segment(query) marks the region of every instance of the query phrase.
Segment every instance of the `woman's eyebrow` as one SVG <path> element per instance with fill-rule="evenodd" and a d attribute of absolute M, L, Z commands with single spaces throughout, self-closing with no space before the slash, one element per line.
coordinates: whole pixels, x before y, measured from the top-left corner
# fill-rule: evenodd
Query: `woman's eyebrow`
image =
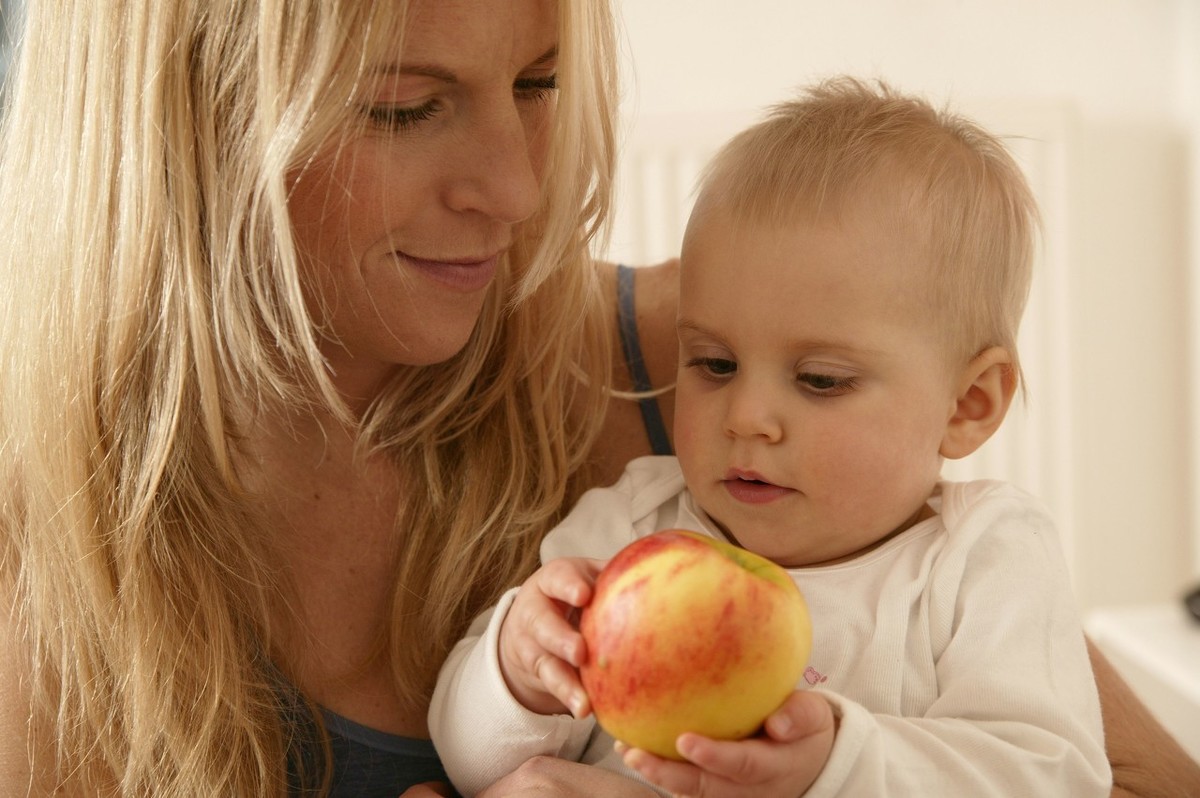
<path fill-rule="evenodd" d="M 384 76 L 415 75 L 433 78 L 448 83 L 458 83 L 458 78 L 455 73 L 443 67 L 431 64 L 406 63 L 404 64 L 387 64 L 380 67 L 378 73 Z"/>
<path fill-rule="evenodd" d="M 555 60 L 558 56 L 557 45 L 553 46 L 540 56 L 530 63 L 529 67 L 539 67 Z"/>
<path fill-rule="evenodd" d="M 458 77 L 454 72 L 435 64 L 410 63 L 392 64 L 384 65 L 379 69 L 379 73 L 386 76 L 407 75 L 414 75 L 433 78 L 448 83 L 458 83 Z M 558 54 L 556 44 L 531 62 L 527 68 L 533 68 L 540 67 L 555 60 Z"/>

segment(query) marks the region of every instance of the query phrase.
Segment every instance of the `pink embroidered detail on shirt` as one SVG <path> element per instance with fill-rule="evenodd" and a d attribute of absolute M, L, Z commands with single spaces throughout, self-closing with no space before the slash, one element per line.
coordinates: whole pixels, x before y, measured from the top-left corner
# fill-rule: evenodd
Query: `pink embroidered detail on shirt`
<path fill-rule="evenodd" d="M 813 685 L 824 683 L 829 678 L 819 672 L 811 666 L 808 666 L 804 672 L 803 677 L 808 684 Z"/>

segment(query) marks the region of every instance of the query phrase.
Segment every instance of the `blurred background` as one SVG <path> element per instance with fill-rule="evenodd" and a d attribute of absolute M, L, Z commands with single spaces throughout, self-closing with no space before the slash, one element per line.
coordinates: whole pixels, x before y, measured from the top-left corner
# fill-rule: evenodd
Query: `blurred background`
<path fill-rule="evenodd" d="M 1039 196 L 1047 226 L 1020 346 L 1029 382 L 1029 404 L 1016 408 L 1000 434 L 967 461 L 947 465 L 946 476 L 1008 478 L 1043 498 L 1060 524 L 1075 591 L 1092 635 L 1190 751 L 1200 759 L 1200 627 L 1184 614 L 1181 597 L 1200 580 L 1200 316 L 1200 0 L 852 0 L 615 0 L 622 28 L 622 156 L 616 220 L 604 256 L 637 265 L 676 256 L 697 170 L 720 143 L 801 85 L 839 72 L 880 79 L 970 115 L 1006 137 Z M 19 32 L 20 2 L 0 0 L 0 28 Z"/>
<path fill-rule="evenodd" d="M 946 476 L 1008 478 L 1043 498 L 1060 524 L 1074 588 L 1091 634 L 1193 755 L 1200 759 L 1200 624 L 1188 617 L 1181 600 L 1200 580 L 1200 313 L 1200 0 L 856 0 L 852 2 L 793 0 L 617 0 L 623 32 L 622 151 L 617 214 L 606 257 L 636 265 L 677 256 L 697 171 L 718 145 L 803 84 L 841 73 L 881 79 L 967 114 L 1005 137 L 1039 195 L 1046 229 L 1020 345 L 1029 385 L 1028 405 L 1015 408 L 999 435 L 966 461 L 947 464 Z"/>

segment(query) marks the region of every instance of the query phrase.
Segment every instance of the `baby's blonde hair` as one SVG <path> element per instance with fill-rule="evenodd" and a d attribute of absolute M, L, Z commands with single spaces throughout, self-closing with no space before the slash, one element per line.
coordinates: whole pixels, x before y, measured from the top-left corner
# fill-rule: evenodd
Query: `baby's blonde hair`
<path fill-rule="evenodd" d="M 238 465 L 245 420 L 259 413 L 316 410 L 344 420 L 352 418 L 330 383 L 303 291 L 287 206 L 289 181 L 320 148 L 351 130 L 370 65 L 399 54 L 409 3 L 341 0 L 105 0 L 30 1 L 0 137 L 0 341 L 0 585 L 15 596 L 35 683 L 34 731 L 57 761 L 34 763 L 80 794 L 200 796 L 284 794 L 284 763 L 298 724 L 287 723 L 286 667 L 276 661 L 279 620 L 286 618 L 287 585 L 272 566 L 274 541 L 253 509 Z M 386 452 L 417 478 L 398 524 L 405 543 L 389 636 L 399 696 L 413 708 L 423 707 L 442 658 L 472 616 L 534 568 L 540 536 L 565 505 L 603 415 L 610 366 L 609 335 L 586 247 L 607 219 L 613 169 L 614 59 L 610 7 L 601 0 L 560 3 L 559 96 L 541 209 L 522 228 L 471 340 L 461 354 L 436 367 L 403 369 L 359 424 L 361 448 Z"/>
<path fill-rule="evenodd" d="M 1017 334 L 1029 290 L 1038 216 L 1035 200 L 1021 170 L 1000 140 L 966 118 L 934 107 L 922 98 L 901 93 L 883 82 L 871 83 L 849 77 L 836 77 L 805 90 L 800 98 L 774 106 L 765 120 L 738 134 L 717 154 L 702 177 L 697 208 L 700 223 L 706 209 L 715 207 L 752 221 L 785 227 L 801 218 L 842 212 L 871 193 L 895 201 L 894 223 L 917 232 L 930 267 L 927 275 L 917 275 L 918 302 L 944 319 L 947 342 L 954 358 L 969 358 L 992 345 L 1009 350 L 1018 376 Z M 868 206 L 878 212 L 882 203 Z"/>

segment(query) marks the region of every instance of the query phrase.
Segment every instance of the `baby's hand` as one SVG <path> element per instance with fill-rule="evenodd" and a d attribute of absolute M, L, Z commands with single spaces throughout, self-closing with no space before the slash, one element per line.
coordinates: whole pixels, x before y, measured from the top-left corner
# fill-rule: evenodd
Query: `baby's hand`
<path fill-rule="evenodd" d="M 821 772 L 831 753 L 836 729 L 830 704 L 817 693 L 796 691 L 766 720 L 764 734 L 739 741 L 717 741 L 694 734 L 680 735 L 676 748 L 690 761 L 677 762 L 659 758 L 645 751 L 622 746 L 625 762 L 650 781 L 674 794 L 701 798 L 796 798 L 808 790 Z"/>
<path fill-rule="evenodd" d="M 577 628 L 576 611 L 591 601 L 594 582 L 603 562 L 579 558 L 564 558 L 551 561 L 529 577 L 519 590 L 501 626 L 499 641 L 499 655 L 501 670 L 510 690 L 520 703 L 528 709 L 541 714 L 554 714 L 568 710 L 576 717 L 583 717 L 590 713 L 590 705 L 579 678 L 578 669 L 584 662 L 586 654 L 584 641 Z"/>

